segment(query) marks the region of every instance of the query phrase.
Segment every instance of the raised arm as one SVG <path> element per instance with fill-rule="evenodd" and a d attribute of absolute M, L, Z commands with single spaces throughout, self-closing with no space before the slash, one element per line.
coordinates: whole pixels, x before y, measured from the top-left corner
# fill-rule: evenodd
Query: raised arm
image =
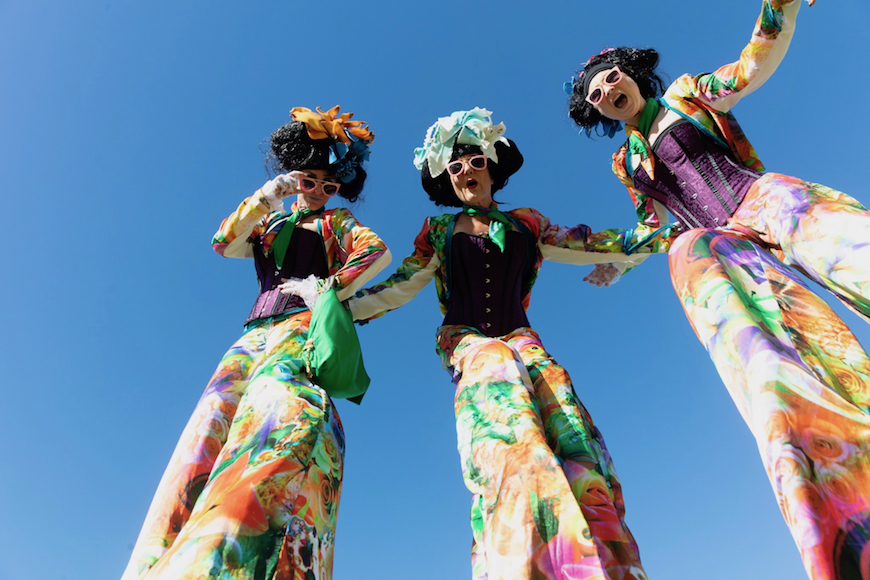
<path fill-rule="evenodd" d="M 213 236 L 212 242 L 213 250 L 224 257 L 245 258 L 253 258 L 253 248 L 249 241 L 256 227 L 266 215 L 273 211 L 278 212 L 284 212 L 283 199 L 295 192 L 295 180 L 291 174 L 281 174 L 266 183 L 251 196 L 245 199 L 234 212 L 224 219 L 219 229 Z"/>
<path fill-rule="evenodd" d="M 672 97 L 686 96 L 700 98 L 717 110 L 725 112 L 734 106 L 740 98 L 749 94 L 763 84 L 774 72 L 784 57 L 794 33 L 796 15 L 800 7 L 800 0 L 764 0 L 761 13 L 757 20 L 751 39 L 741 53 L 739 60 L 721 67 L 713 72 L 695 76 L 685 75 L 676 80 L 665 95 L 665 100 L 670 102 Z"/>

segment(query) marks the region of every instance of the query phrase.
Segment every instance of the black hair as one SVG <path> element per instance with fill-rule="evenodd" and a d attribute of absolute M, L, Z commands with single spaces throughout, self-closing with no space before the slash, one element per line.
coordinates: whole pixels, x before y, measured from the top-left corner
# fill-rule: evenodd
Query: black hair
<path fill-rule="evenodd" d="M 592 128 L 605 118 L 585 99 L 587 95 L 583 88 L 585 72 L 602 63 L 608 63 L 617 66 L 635 81 L 643 98 L 647 99 L 662 95 L 665 89 L 663 80 L 655 71 L 659 61 L 659 56 L 656 50 L 627 47 L 618 47 L 593 57 L 585 64 L 583 71 L 578 72 L 579 80 L 574 83 L 573 91 L 568 101 L 569 114 L 578 126 Z"/>
<path fill-rule="evenodd" d="M 507 139 L 508 143 L 496 140 L 495 147 L 499 162 L 495 162 L 491 159 L 487 159 L 487 167 L 493 182 L 492 189 L 493 194 L 507 184 L 509 177 L 518 171 L 523 163 L 523 158 L 516 145 L 513 141 Z M 455 207 L 463 207 L 463 203 L 457 196 L 451 182 L 449 174 L 446 170 L 436 177 L 431 176 L 427 160 L 423 166 L 421 173 L 422 186 L 428 195 L 431 201 L 440 206 Z M 458 143 L 452 148 L 451 161 L 466 155 L 482 154 L 482 150 L 478 146 Z"/>
<path fill-rule="evenodd" d="M 335 173 L 337 164 L 330 165 L 329 160 L 330 146 L 334 144 L 334 140 L 330 138 L 313 140 L 309 137 L 305 124 L 298 121 L 292 121 L 279 128 L 272 133 L 270 141 L 270 150 L 267 154 L 267 163 L 274 172 L 281 173 L 297 170 L 320 169 Z M 342 184 L 337 194 L 351 202 L 356 202 L 360 196 L 367 174 L 361 165 L 356 167 L 356 176 L 350 182 Z"/>

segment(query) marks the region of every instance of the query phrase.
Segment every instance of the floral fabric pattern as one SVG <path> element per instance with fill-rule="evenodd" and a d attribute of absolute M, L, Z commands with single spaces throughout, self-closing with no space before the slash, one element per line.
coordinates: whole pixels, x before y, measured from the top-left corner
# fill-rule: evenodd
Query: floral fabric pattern
<path fill-rule="evenodd" d="M 456 385 L 455 408 L 459 450 L 465 483 L 473 495 L 471 517 L 473 536 L 472 563 L 474 580 L 576 579 L 643 580 L 647 578 L 640 563 L 637 546 L 624 521 L 624 506 L 621 488 L 603 438 L 576 395 L 567 372 L 546 352 L 537 334 L 531 328 L 520 328 L 501 338 L 488 338 L 473 328 L 464 326 L 442 326 L 437 333 L 437 350 Z"/>
<path fill-rule="evenodd" d="M 302 360 L 312 312 L 305 310 L 279 320 L 265 322 L 247 331 L 225 354 L 189 420 L 158 487 L 122 580 L 169 580 L 211 578 L 234 580 L 331 580 L 336 520 L 343 473 L 344 436 L 339 417 L 327 393 L 309 380 Z M 358 223 L 348 209 L 324 210 L 318 228 L 323 237 L 330 271 L 341 299 L 345 299 L 390 261 L 386 246 L 371 230 Z M 260 189 L 223 222 L 213 241 L 215 251 L 224 256 L 253 257 L 252 239 L 271 245 L 277 232 L 266 233 L 269 224 L 283 214 L 271 212 Z"/>
<path fill-rule="evenodd" d="M 646 580 L 635 543 L 624 522 L 624 507 L 620 485 L 602 438 L 578 399 L 566 371 L 545 351 L 537 334 L 530 328 L 519 328 L 505 336 L 490 339 L 472 327 L 450 325 L 439 328 L 436 349 L 457 386 L 455 404 L 459 450 L 465 483 L 473 495 L 472 519 L 472 563 L 474 580 L 580 579 L 585 580 Z M 349 304 L 356 320 L 371 320 L 408 302 L 434 278 L 442 314 L 448 308 L 446 248 L 452 213 L 427 218 L 414 243 L 414 251 L 389 279 L 357 293 Z M 525 277 L 521 298 L 524 309 L 528 308 L 532 287 L 544 259 L 568 263 L 585 264 L 637 260 L 623 253 L 625 230 L 607 230 L 595 233 L 587 226 L 560 227 L 532 208 L 519 208 L 506 213 L 525 226 L 538 242 L 531 274 Z"/>
<path fill-rule="evenodd" d="M 159 485 L 123 579 L 176 580 L 208 578 L 314 580 L 331 578 L 336 522 L 343 470 L 344 436 L 338 414 L 326 393 L 307 379 L 299 361 L 306 340 L 310 311 L 301 312 L 279 322 L 264 324 L 245 333 L 223 357 L 187 425 Z"/>
<path fill-rule="evenodd" d="M 826 287 L 864 318 L 870 316 L 870 212 L 849 196 L 832 189 L 770 172 L 757 181 L 725 228 L 691 230 L 676 239 L 669 256 L 673 284 L 694 330 L 712 358 L 721 377 L 756 441 L 780 508 L 801 553 L 807 572 L 812 580 L 870 579 L 870 424 L 870 358 L 841 319 L 801 281 L 791 267 Z"/>

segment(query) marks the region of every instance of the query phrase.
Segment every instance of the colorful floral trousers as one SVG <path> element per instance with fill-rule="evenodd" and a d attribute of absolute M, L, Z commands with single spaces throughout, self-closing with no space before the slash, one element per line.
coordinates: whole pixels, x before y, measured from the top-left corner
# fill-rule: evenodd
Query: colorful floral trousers
<path fill-rule="evenodd" d="M 459 451 L 465 483 L 473 495 L 471 517 L 473 535 L 472 564 L 474 580 L 593 580 L 643 580 L 647 578 L 640 563 L 637 546 L 624 521 L 624 504 L 620 485 L 602 437 L 574 392 L 568 373 L 545 351 L 538 336 L 531 328 L 521 328 L 499 338 L 486 337 L 473 328 L 464 326 L 443 326 L 438 330 L 437 350 L 456 385 L 455 408 Z"/>
<path fill-rule="evenodd" d="M 756 439 L 763 462 L 783 514 L 802 555 L 807 572 L 813 580 L 870 579 L 870 358 L 844 323 L 791 269 L 798 270 L 828 289 L 860 315 L 870 317 L 870 213 L 855 200 L 829 188 L 778 174 L 766 174 L 757 182 L 726 227 L 715 229 L 693 229 L 677 238 L 669 257 L 673 285 L 699 338 L 705 346 L 736 405 Z"/>
<path fill-rule="evenodd" d="M 265 324 L 244 334 L 223 357 L 186 427 L 158 487 L 123 580 L 236 579 L 330 580 L 335 532 L 343 465 L 344 437 L 339 418 L 327 394 L 308 380 L 298 361 L 306 339 L 310 313 L 306 311 L 279 322 Z"/>

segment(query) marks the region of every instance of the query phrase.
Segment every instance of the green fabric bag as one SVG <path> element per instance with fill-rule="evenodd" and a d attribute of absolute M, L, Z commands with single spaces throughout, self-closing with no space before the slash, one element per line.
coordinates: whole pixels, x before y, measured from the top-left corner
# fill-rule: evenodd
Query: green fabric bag
<path fill-rule="evenodd" d="M 321 292 L 313 308 L 308 337 L 304 354 L 306 367 L 314 383 L 320 386 L 333 398 L 345 398 L 359 405 L 370 383 L 370 379 L 366 372 L 363 364 L 361 348 L 351 313 L 338 298 L 334 287 Z"/>

